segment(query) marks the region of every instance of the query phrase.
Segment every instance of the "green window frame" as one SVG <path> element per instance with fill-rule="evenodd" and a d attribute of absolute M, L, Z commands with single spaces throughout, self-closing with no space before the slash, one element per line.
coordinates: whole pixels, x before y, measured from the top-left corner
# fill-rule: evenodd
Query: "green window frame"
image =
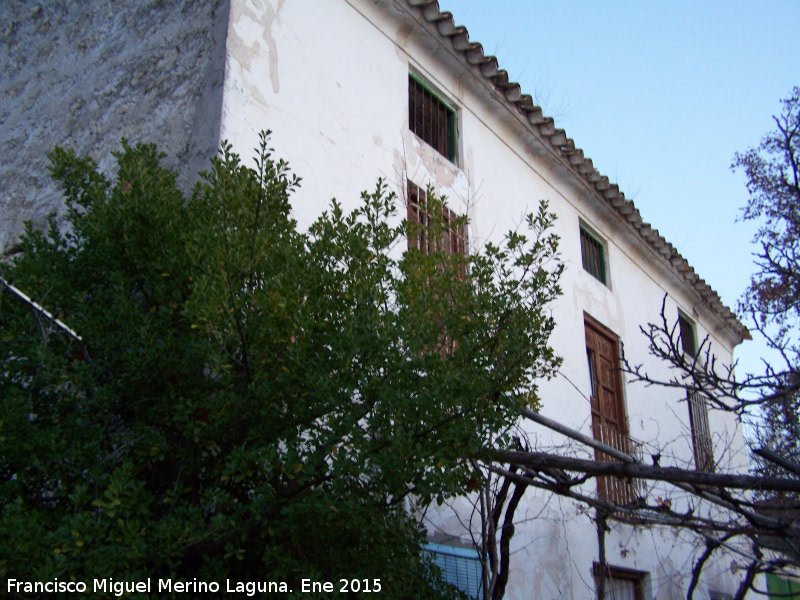
<path fill-rule="evenodd" d="M 606 269 L 606 256 L 604 243 L 595 235 L 582 225 L 580 227 L 580 238 L 582 262 L 583 268 L 607 287 L 608 283 Z"/>
<path fill-rule="evenodd" d="M 679 312 L 678 318 L 680 334 L 681 347 L 684 353 L 692 357 L 696 356 L 697 352 L 695 329 L 693 322 L 686 316 Z"/>
<path fill-rule="evenodd" d="M 800 600 L 800 581 L 783 577 L 771 573 L 767 574 L 768 597 L 772 600 Z"/>

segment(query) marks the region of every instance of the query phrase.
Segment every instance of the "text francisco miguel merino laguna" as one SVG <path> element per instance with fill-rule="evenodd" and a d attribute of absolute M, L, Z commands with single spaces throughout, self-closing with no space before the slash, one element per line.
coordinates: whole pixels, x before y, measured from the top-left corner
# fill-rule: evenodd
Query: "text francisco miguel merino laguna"
<path fill-rule="evenodd" d="M 90 585 L 83 581 L 61 581 L 57 578 L 50 581 L 38 582 L 7 579 L 7 592 L 26 593 L 105 593 L 120 597 L 129 593 L 168 592 L 183 593 L 238 593 L 253 597 L 256 593 L 273 592 L 292 593 L 286 582 L 264 581 L 254 581 L 246 582 L 225 580 L 224 586 L 214 581 L 178 581 L 170 579 L 159 579 L 154 582 L 149 578 L 142 581 L 116 581 L 112 578 L 94 579 Z M 300 591 L 306 593 L 329 592 L 381 592 L 380 579 L 340 579 L 338 584 L 328 581 L 315 581 L 302 578 Z"/>

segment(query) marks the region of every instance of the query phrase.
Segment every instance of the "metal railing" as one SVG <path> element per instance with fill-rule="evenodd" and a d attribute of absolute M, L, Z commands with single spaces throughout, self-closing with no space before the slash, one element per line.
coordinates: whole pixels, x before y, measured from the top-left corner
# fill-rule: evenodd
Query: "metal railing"
<path fill-rule="evenodd" d="M 598 477 L 598 497 L 621 506 L 628 506 L 639 503 L 639 499 L 647 495 L 643 482 L 637 479 L 623 478 L 608 476 Z M 626 433 L 620 432 L 617 427 L 607 424 L 594 424 L 593 431 L 595 439 L 630 456 L 641 462 L 643 458 L 643 444 L 633 439 Z M 618 459 L 596 450 L 596 459 L 600 461 L 615 461 Z"/>

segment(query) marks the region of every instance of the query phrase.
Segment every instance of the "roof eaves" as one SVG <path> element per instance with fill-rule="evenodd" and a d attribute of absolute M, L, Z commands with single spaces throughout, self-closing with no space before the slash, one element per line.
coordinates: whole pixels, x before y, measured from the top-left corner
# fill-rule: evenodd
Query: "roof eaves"
<path fill-rule="evenodd" d="M 476 67 L 482 76 L 489 81 L 511 107 L 516 108 L 561 157 L 578 178 L 586 181 L 606 204 L 618 213 L 622 221 L 629 224 L 637 236 L 657 254 L 661 256 L 671 270 L 691 288 L 697 292 L 711 311 L 743 340 L 752 339 L 749 331 L 739 320 L 730 308 L 724 305 L 718 294 L 701 278 L 675 248 L 664 239 L 654 227 L 644 221 L 632 201 L 626 199 L 623 192 L 595 169 L 591 161 L 566 133 L 563 129 L 556 128 L 553 118 L 544 116 L 542 108 L 536 105 L 530 95 L 523 94 L 519 84 L 510 80 L 507 72 L 499 68 L 497 57 L 490 55 L 485 55 L 481 43 L 470 42 L 467 27 L 455 25 L 452 13 L 439 11 L 438 0 L 406 0 L 409 6 L 420 11 L 425 21 L 434 25 L 439 35 L 450 40 L 455 51 L 463 56 L 468 65 Z"/>

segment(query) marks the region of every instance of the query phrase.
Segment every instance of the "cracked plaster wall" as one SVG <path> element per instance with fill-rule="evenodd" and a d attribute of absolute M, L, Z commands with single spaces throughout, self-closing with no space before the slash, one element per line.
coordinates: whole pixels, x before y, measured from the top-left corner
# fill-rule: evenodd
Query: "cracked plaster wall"
<path fill-rule="evenodd" d="M 205 167 L 219 144 L 220 112 L 228 13 L 228 0 L 198 0 L 190 3 L 177 0 L 110 0 L 88 3 L 59 0 L 37 3 L 20 0 L 5 0 L 0 3 L 0 144 L 4 156 L 0 164 L 0 255 L 12 252 L 27 220 L 41 228 L 52 211 L 63 216 L 61 195 L 47 174 L 47 152 L 56 145 L 74 148 L 80 154 L 90 154 L 105 172 L 114 167 L 110 152 L 118 147 L 122 136 L 133 142 L 154 142 L 168 155 L 166 165 L 177 170 L 182 187 L 189 188 L 197 171 Z"/>

